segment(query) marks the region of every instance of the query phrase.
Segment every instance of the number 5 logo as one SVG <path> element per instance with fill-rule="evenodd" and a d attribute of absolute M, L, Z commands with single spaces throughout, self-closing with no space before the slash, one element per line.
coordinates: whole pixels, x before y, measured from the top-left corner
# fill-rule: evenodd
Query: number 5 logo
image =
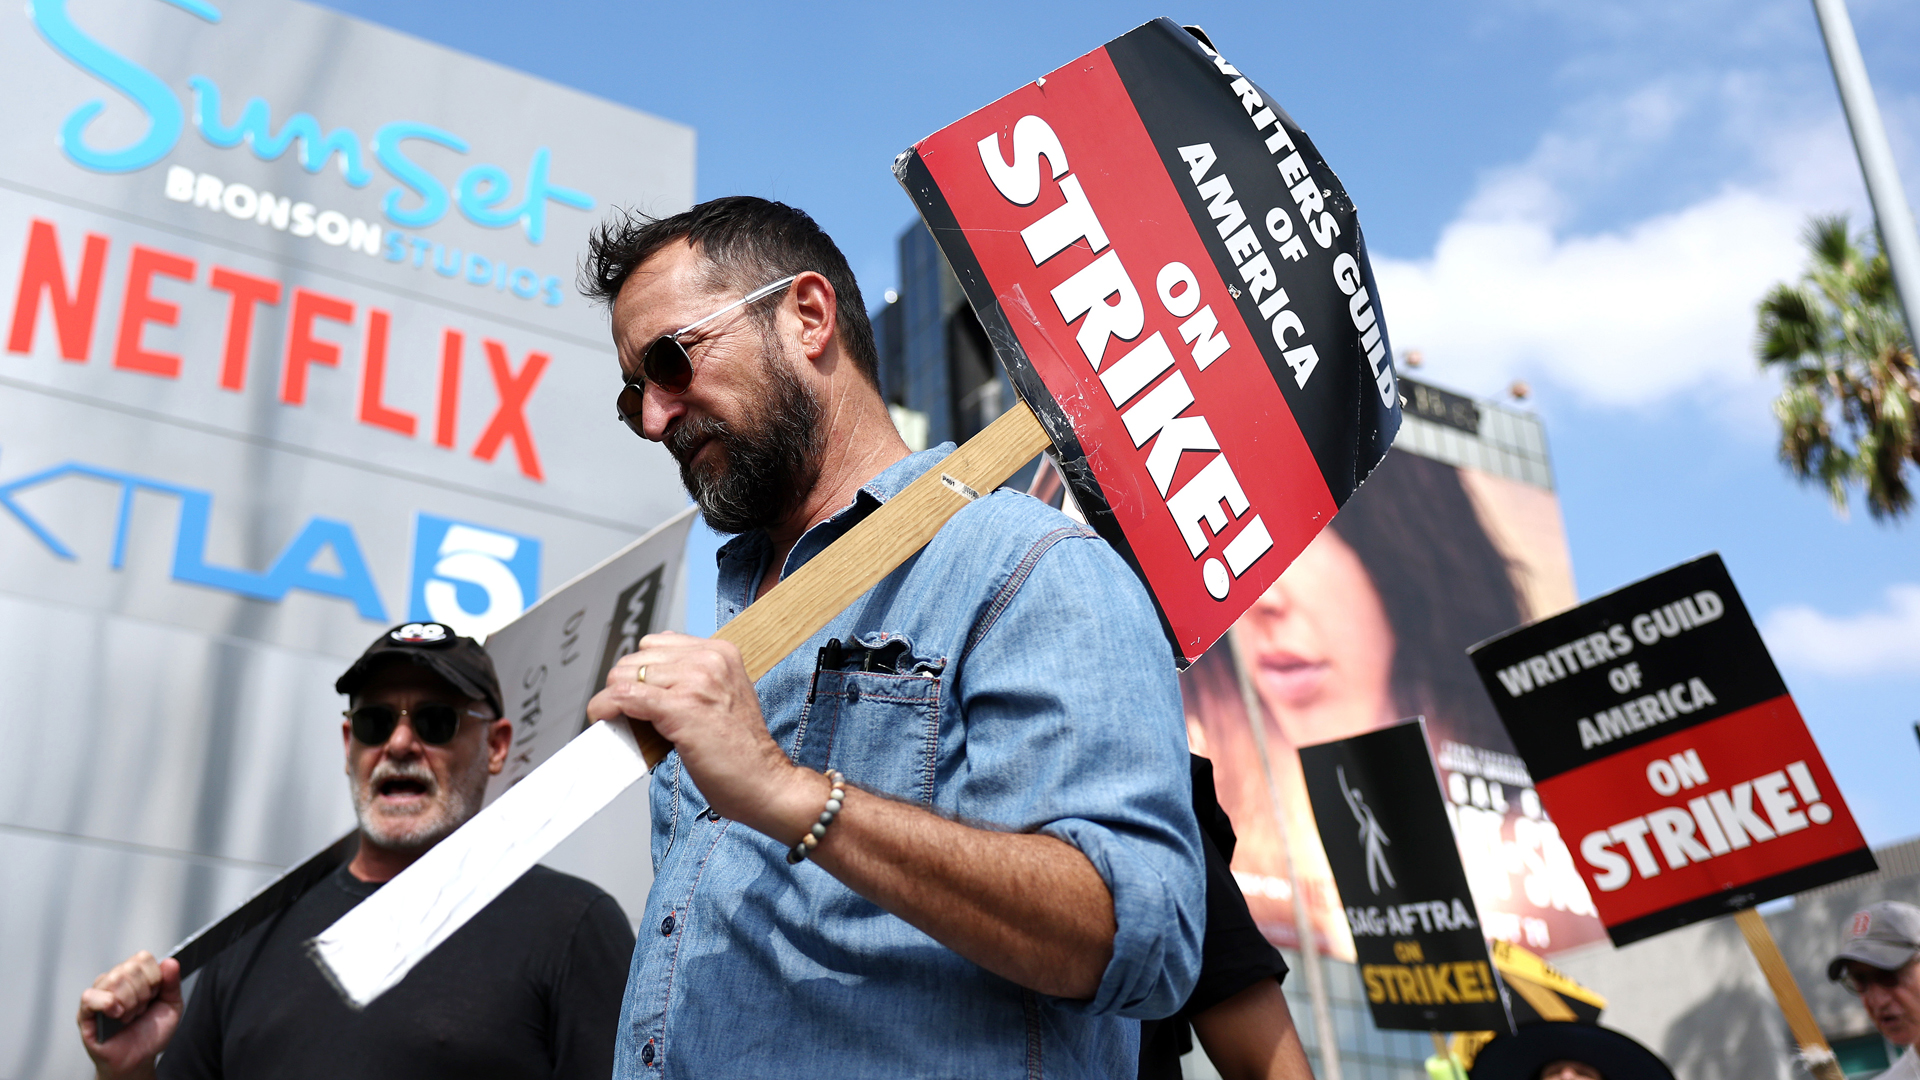
<path fill-rule="evenodd" d="M 519 616 L 538 595 L 540 540 L 422 513 L 417 515 L 409 612 L 409 620 L 443 622 L 465 636 L 482 638 Z"/>

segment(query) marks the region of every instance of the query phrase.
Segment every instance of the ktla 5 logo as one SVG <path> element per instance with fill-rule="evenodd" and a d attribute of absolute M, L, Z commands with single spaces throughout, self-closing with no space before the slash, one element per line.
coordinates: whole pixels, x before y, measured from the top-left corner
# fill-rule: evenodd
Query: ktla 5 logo
<path fill-rule="evenodd" d="M 215 493 L 150 476 L 70 460 L 0 484 L 0 521 L 11 516 L 50 554 L 61 561 L 78 561 L 81 552 L 55 531 L 46 504 L 22 496 L 56 484 L 68 500 L 85 497 L 68 489 L 67 480 L 86 480 L 118 488 L 109 566 L 117 572 L 126 568 L 130 549 L 157 528 L 172 530 L 171 579 L 270 603 L 280 603 L 296 591 L 348 601 L 363 619 L 384 625 L 390 622 L 373 569 L 386 560 L 369 561 L 351 523 L 320 515 L 309 517 L 264 570 L 210 560 L 207 549 L 216 526 Z M 418 622 L 442 622 L 465 635 L 484 635 L 518 616 L 538 593 L 540 540 L 484 526 L 417 512 L 408 619 Z M 179 510 L 170 522 L 155 521 L 151 500 L 135 498 L 139 494 L 178 498 Z"/>
<path fill-rule="evenodd" d="M 445 623 L 461 635 L 482 638 L 517 618 L 538 595 L 541 542 L 535 538 L 422 513 L 417 516 L 408 619 L 416 621 Z"/>

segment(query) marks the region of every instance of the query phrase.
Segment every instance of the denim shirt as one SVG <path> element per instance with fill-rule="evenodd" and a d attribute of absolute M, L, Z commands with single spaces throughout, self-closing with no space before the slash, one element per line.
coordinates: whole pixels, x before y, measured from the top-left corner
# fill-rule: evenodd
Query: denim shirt
<path fill-rule="evenodd" d="M 1133 1077 L 1139 1019 L 1171 1015 L 1187 997 L 1197 976 L 1204 919 L 1204 864 L 1191 801 L 1185 728 L 1172 654 L 1144 586 L 1106 542 L 1038 501 L 1004 488 L 969 504 L 928 545 L 761 679 L 756 687 L 772 737 L 801 766 L 840 769 L 851 783 L 981 827 L 1052 834 L 1083 851 L 1111 890 L 1117 927 L 1112 956 L 1092 1001 L 1069 1001 L 1032 992 L 985 970 L 868 901 L 811 862 L 789 866 L 785 843 L 713 814 L 673 753 L 651 778 L 653 882 L 624 994 L 615 1077 L 692 1077 Z M 784 578 L 953 450 L 948 443 L 899 461 L 863 488 L 853 504 L 804 533 L 781 572 Z M 737 537 L 720 550 L 716 621 L 723 624 L 749 604 L 772 547 L 758 531 Z M 829 638 L 881 651 L 894 670 L 816 670 Z"/>

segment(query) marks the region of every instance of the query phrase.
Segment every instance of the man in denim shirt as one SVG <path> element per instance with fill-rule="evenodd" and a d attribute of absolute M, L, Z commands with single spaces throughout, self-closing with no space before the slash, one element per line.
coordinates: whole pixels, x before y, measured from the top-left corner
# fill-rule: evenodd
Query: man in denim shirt
<path fill-rule="evenodd" d="M 1139 1019 L 1170 1015 L 1192 990 L 1204 925 L 1203 869 L 1173 657 L 1145 588 L 1112 549 L 1092 533 L 1027 496 L 1002 489 L 968 504 L 929 544 L 754 685 L 732 644 L 675 634 L 652 635 L 616 665 L 588 712 L 649 722 L 677 747 L 651 779 L 653 885 L 624 995 L 615 1076 L 1110 1077 L 1134 1075 Z M 913 455 L 895 431 L 878 391 L 873 336 L 845 257 L 805 213 L 765 200 L 728 197 L 662 220 L 620 214 L 593 236 L 585 290 L 607 304 L 625 378 L 619 413 L 640 436 L 667 444 L 710 525 L 738 536 L 721 549 L 716 619 L 723 624 L 950 453 L 951 444 Z M 836 811 L 800 863 L 789 858 L 825 810 Z M 830 805 L 828 769 L 845 774 L 844 799 Z"/>

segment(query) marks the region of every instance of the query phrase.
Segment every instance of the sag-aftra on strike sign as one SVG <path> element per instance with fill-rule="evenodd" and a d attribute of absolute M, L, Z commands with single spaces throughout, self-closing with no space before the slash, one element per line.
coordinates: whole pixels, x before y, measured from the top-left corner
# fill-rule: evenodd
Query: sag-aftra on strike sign
<path fill-rule="evenodd" d="M 1354 210 L 1330 168 L 1277 102 L 1195 35 L 1164 19 L 1148 23 L 920 141 L 896 161 L 896 171 L 940 244 L 1026 404 L 1039 416 L 1088 521 L 1144 575 L 1184 660 L 1198 657 L 1306 546 L 1384 455 L 1399 425 L 1399 402 L 1384 324 Z"/>
<path fill-rule="evenodd" d="M 1537 786 L 1541 799 L 1577 853 L 1576 861 L 1614 943 L 1621 944 L 1876 868 L 1872 857 L 1719 557 L 1709 554 L 1558 615 L 1477 645 L 1469 652 Z"/>
<path fill-rule="evenodd" d="M 1422 720 L 1413 719 L 1385 729 L 1299 749 L 1313 814 L 1351 932 L 1371 1013 L 1377 1028 L 1406 1030 L 1512 1030 L 1512 1018 L 1489 959 L 1488 948 L 1461 861 Z"/>

